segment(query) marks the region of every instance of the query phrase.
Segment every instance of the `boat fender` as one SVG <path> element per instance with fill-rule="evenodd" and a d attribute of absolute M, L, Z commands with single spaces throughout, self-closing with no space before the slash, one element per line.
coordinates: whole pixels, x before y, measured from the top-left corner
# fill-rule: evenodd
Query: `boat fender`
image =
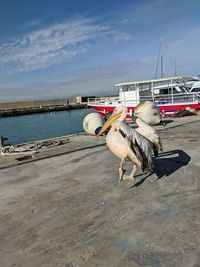
<path fill-rule="evenodd" d="M 104 122 L 103 119 L 99 113 L 90 113 L 87 115 L 86 116 L 83 121 L 83 127 L 86 133 L 90 134 L 91 135 L 97 135 L 102 126 Z"/>
<path fill-rule="evenodd" d="M 161 116 L 159 111 L 156 105 L 153 103 L 149 101 L 144 101 L 140 103 L 136 106 L 136 107 L 134 111 L 134 115 L 135 115 L 140 118 L 144 120 L 144 121 L 150 125 L 155 125 L 159 124 L 161 120 Z"/>

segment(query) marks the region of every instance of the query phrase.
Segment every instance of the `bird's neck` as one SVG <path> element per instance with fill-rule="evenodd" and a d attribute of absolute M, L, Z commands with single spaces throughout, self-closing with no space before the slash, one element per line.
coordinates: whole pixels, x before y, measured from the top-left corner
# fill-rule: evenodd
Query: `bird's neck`
<path fill-rule="evenodd" d="M 114 123 L 109 131 L 107 135 L 108 136 L 117 130 L 116 129 L 115 123 Z"/>

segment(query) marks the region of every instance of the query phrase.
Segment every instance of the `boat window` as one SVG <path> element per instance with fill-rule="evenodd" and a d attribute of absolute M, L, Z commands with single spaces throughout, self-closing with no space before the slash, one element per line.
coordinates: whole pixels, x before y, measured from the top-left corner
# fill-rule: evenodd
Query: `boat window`
<path fill-rule="evenodd" d="M 128 91 L 134 91 L 135 90 L 135 86 L 134 85 L 130 85 L 129 87 L 128 85 Z"/>
<path fill-rule="evenodd" d="M 140 84 L 139 86 L 139 90 L 142 91 L 149 90 L 151 86 L 149 85 L 151 84 Z"/>
<path fill-rule="evenodd" d="M 121 87 L 122 92 L 124 92 L 128 91 L 128 86 L 125 86 L 125 85 Z"/>
<path fill-rule="evenodd" d="M 194 88 L 190 91 L 193 92 L 200 92 L 200 88 Z"/>

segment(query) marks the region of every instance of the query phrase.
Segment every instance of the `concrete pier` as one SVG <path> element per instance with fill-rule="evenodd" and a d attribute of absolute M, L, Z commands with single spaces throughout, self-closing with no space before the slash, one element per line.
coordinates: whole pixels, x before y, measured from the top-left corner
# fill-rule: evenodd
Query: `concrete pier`
<path fill-rule="evenodd" d="M 200 142 L 199 138 L 200 118 L 195 116 L 168 120 L 166 127 L 158 126 L 163 143 L 164 150 L 154 162 L 155 166 L 154 173 L 150 175 L 142 173 L 138 170 L 134 183 L 123 182 L 119 186 L 118 177 L 119 160 L 106 147 L 104 137 L 98 139 L 84 134 L 70 137 L 71 142 L 61 146 L 41 150 L 34 158 L 19 162 L 16 156 L 0 157 L 0 267 L 33 267 L 37 266 L 50 267 L 106 266 L 113 267 L 129 266 L 134 267 L 154 266 L 159 267 L 191 267 L 200 265 L 200 156 L 199 152 Z M 127 171 L 131 171 L 131 165 L 127 163 Z"/>

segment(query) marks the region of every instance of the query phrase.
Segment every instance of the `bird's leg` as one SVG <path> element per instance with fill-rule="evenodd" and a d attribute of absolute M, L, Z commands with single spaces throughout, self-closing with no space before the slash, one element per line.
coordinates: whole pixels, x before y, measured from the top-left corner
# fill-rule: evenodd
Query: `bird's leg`
<path fill-rule="evenodd" d="M 134 181 L 134 175 L 136 171 L 137 168 L 135 164 L 133 164 L 133 168 L 131 173 L 128 177 L 128 175 L 124 175 L 123 180 L 132 181 Z"/>
<path fill-rule="evenodd" d="M 123 176 L 126 170 L 123 169 L 124 161 L 125 163 L 125 158 L 122 158 L 121 163 L 120 161 L 119 175 L 119 183 L 120 183 L 122 179 L 123 181 Z"/>
<path fill-rule="evenodd" d="M 130 176 L 134 178 L 134 174 L 136 173 L 137 167 L 135 164 L 133 164 L 133 168 L 131 173 Z"/>

